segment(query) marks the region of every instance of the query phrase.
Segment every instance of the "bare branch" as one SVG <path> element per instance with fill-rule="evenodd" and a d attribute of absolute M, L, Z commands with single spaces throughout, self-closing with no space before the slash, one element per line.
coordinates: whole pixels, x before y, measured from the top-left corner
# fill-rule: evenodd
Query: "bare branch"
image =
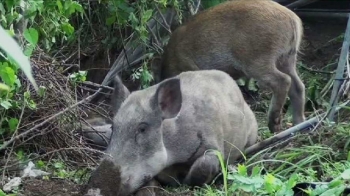
<path fill-rule="evenodd" d="M 23 138 L 33 131 L 34 131 L 52 120 L 72 109 L 83 103 L 88 102 L 94 98 L 99 93 L 101 89 L 100 88 L 97 92 L 92 95 L 89 96 L 74 104 L 68 107 L 54 115 L 53 115 L 35 126 L 24 132 L 18 135 L 13 137 L 9 140 L 4 142 L 2 146 L 1 144 L 0 151 L 1 151 L 7 148 L 10 144 L 19 139 Z"/>
<path fill-rule="evenodd" d="M 155 6 L 157 10 L 160 15 L 161 19 L 162 17 L 163 22 L 166 27 L 166 29 L 170 29 L 170 26 L 167 22 L 167 21 L 164 16 L 161 12 L 161 11 L 157 5 L 155 5 Z"/>

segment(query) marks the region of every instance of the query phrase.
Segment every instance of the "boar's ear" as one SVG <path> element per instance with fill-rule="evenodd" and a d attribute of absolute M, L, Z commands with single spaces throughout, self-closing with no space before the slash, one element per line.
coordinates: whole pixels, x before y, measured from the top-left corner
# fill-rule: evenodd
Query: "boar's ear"
<path fill-rule="evenodd" d="M 115 116 L 124 100 L 130 95 L 130 93 L 128 89 L 124 85 L 122 82 L 122 81 L 118 75 L 116 75 L 116 76 L 114 79 L 114 90 L 111 99 L 111 105 L 113 116 Z"/>
<path fill-rule="evenodd" d="M 159 108 L 162 114 L 162 117 L 166 119 L 167 118 L 174 118 L 179 112 L 181 108 L 182 102 L 182 95 L 181 90 L 180 79 L 174 78 L 175 79 L 170 79 L 165 81 L 160 84 L 156 92 L 155 97 L 156 102 L 155 103 Z"/>

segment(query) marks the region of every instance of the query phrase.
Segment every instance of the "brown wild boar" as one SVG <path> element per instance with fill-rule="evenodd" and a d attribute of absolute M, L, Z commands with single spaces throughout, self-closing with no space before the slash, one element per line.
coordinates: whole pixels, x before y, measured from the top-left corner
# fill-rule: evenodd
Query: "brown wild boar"
<path fill-rule="evenodd" d="M 185 71 L 218 69 L 227 73 L 235 79 L 239 79 L 243 76 L 257 80 L 259 84 L 272 90 L 273 95 L 269 109 L 268 120 L 268 127 L 273 132 L 280 132 L 281 113 L 288 93 L 290 98 L 294 125 L 298 124 L 304 121 L 305 88 L 296 71 L 296 59 L 303 33 L 302 23 L 299 17 L 290 10 L 279 4 L 270 0 L 238 0 L 225 2 L 201 12 L 196 15 L 173 32 L 163 54 L 162 59 L 152 67 L 156 83 Z"/>
<path fill-rule="evenodd" d="M 126 97 L 125 101 L 116 97 L 114 104 L 120 106 L 113 120 L 113 129 L 110 143 L 100 165 L 92 174 L 87 187 L 90 194 L 97 193 L 104 196 L 125 196 L 135 192 L 139 195 L 146 195 L 148 189 L 139 189 L 148 185 L 159 183 L 165 185 L 175 186 L 179 183 L 194 186 L 198 186 L 211 182 L 216 175 L 220 173 L 220 165 L 217 155 L 211 150 L 216 150 L 222 153 L 225 162 L 232 164 L 240 155 L 240 151 L 256 143 L 258 126 L 254 113 L 245 101 L 237 84 L 229 75 L 224 72 L 216 70 L 201 70 L 184 72 L 176 76 L 163 81 L 146 89 L 135 91 L 128 96 L 115 94 L 113 95 Z M 117 88 L 124 87 L 117 76 L 115 83 L 115 92 L 124 92 Z"/>

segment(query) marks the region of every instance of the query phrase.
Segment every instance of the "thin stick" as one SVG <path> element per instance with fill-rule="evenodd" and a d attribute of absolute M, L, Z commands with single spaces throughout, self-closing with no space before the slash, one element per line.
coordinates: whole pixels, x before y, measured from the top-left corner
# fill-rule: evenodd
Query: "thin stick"
<path fill-rule="evenodd" d="M 85 81 L 83 82 L 78 82 L 80 83 L 96 87 L 105 89 L 110 90 L 115 90 L 111 87 L 95 83 L 89 81 Z"/>
<path fill-rule="evenodd" d="M 154 32 L 153 31 L 151 27 L 147 24 L 146 25 L 146 26 L 148 30 L 151 34 L 155 41 L 158 46 L 162 46 L 161 45 L 158 38 Z"/>
<path fill-rule="evenodd" d="M 157 10 L 160 15 L 161 19 L 162 17 L 163 22 L 166 27 L 166 30 L 170 30 L 170 26 L 167 22 L 167 21 L 164 16 L 161 12 L 161 11 L 157 5 L 155 5 L 155 6 Z"/>
<path fill-rule="evenodd" d="M 14 135 L 16 135 L 18 131 L 19 127 L 20 124 L 24 114 L 24 110 L 26 106 L 26 105 L 25 101 L 23 104 L 21 113 L 18 124 L 17 125 L 16 129 L 12 136 L 13 139 L 14 137 Z M 4 168 L 6 168 L 10 159 L 12 153 L 14 148 L 14 143 L 8 155 L 8 159 L 7 157 Z M 0 183 L 4 184 L 5 176 L 6 169 L 4 169 L 3 171 L 2 178 L 2 182 Z"/>

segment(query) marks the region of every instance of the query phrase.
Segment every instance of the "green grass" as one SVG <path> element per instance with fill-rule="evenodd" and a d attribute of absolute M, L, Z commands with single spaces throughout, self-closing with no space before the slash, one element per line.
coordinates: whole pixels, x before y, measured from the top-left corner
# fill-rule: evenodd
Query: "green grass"
<path fill-rule="evenodd" d="M 339 123 L 332 126 L 324 126 L 311 135 L 303 134 L 297 135 L 290 144 L 282 148 L 278 148 L 273 150 L 267 149 L 252 156 L 248 157 L 244 163 L 238 164 L 235 168 L 225 166 L 222 157 L 218 154 L 221 164 L 224 181 L 224 185 L 219 186 L 206 186 L 194 191 L 194 195 L 216 196 L 227 195 L 294 195 L 292 188 L 298 183 L 305 182 L 323 182 L 330 179 L 331 181 L 330 186 L 318 186 L 315 190 L 311 189 L 303 190 L 310 195 L 320 195 L 325 196 L 334 194 L 338 196 L 349 182 L 350 174 L 350 152 L 348 147 L 350 138 L 350 126 L 345 123 Z M 264 169 L 266 173 L 260 173 Z"/>

